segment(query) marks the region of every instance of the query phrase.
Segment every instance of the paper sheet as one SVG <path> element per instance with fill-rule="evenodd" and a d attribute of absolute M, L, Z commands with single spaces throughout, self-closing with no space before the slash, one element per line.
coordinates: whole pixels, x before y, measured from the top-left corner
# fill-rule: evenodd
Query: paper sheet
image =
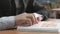
<path fill-rule="evenodd" d="M 18 26 L 17 29 L 19 31 L 34 31 L 39 32 L 37 31 L 42 32 L 56 32 L 60 31 L 60 21 L 42 21 L 37 24 L 35 24 L 33 25 L 28 27 L 24 27 Z"/>

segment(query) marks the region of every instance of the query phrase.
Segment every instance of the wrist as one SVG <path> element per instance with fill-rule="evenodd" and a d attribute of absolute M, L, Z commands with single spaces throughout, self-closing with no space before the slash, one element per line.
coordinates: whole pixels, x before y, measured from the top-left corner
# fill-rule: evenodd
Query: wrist
<path fill-rule="evenodd" d="M 15 26 L 16 26 L 20 25 L 19 21 L 21 20 L 18 16 L 14 16 L 15 18 Z"/>
<path fill-rule="evenodd" d="M 17 26 L 17 17 L 15 16 L 14 15 L 15 19 L 15 26 Z"/>

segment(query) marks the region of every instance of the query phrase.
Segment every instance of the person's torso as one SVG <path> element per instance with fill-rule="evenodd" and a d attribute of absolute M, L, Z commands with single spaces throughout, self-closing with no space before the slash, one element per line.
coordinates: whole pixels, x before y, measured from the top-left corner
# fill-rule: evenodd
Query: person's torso
<path fill-rule="evenodd" d="M 16 10 L 14 2 L 14 0 L 13 1 L 11 0 L 0 0 L 0 16 L 10 16 L 15 15 L 16 11 L 15 13 Z"/>

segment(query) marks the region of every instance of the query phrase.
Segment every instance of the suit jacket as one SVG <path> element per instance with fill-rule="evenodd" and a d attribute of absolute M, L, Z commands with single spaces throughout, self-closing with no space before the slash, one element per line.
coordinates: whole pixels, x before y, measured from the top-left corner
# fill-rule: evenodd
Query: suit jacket
<path fill-rule="evenodd" d="M 38 13 L 43 15 L 44 17 L 43 21 L 44 20 L 47 19 L 49 16 L 49 11 L 43 6 L 42 6 L 38 4 L 40 3 L 35 0 L 18 0 L 19 2 L 20 7 L 16 7 L 20 10 L 22 8 L 23 10 L 24 8 L 24 10 L 18 11 L 17 12 L 18 14 L 22 12 L 21 11 L 23 12 L 21 13 L 25 12 L 30 13 Z"/>
<path fill-rule="evenodd" d="M 7 16 L 11 16 L 16 15 L 16 9 L 15 2 L 14 1 L 16 0 L 0 0 L 0 17 Z"/>
<path fill-rule="evenodd" d="M 18 14 L 20 14 L 24 12 L 30 13 L 34 13 L 35 12 L 43 15 L 45 20 L 46 18 L 50 17 L 47 15 L 49 15 L 49 11 L 44 7 L 40 5 L 39 4 L 36 0 L 0 0 L 0 5 L 1 3 L 0 8 L 0 17 L 7 16 L 12 16 Z"/>

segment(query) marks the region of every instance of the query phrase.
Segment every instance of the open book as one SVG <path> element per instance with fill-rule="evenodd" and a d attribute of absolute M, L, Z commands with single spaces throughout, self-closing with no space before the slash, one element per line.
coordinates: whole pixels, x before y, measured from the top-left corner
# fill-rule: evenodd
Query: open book
<path fill-rule="evenodd" d="M 31 26 L 25 27 L 19 26 L 17 27 L 17 31 L 23 31 L 27 32 L 25 31 L 30 32 L 58 32 L 59 30 L 60 25 L 60 21 L 42 21 L 37 24 L 35 24 Z"/>

